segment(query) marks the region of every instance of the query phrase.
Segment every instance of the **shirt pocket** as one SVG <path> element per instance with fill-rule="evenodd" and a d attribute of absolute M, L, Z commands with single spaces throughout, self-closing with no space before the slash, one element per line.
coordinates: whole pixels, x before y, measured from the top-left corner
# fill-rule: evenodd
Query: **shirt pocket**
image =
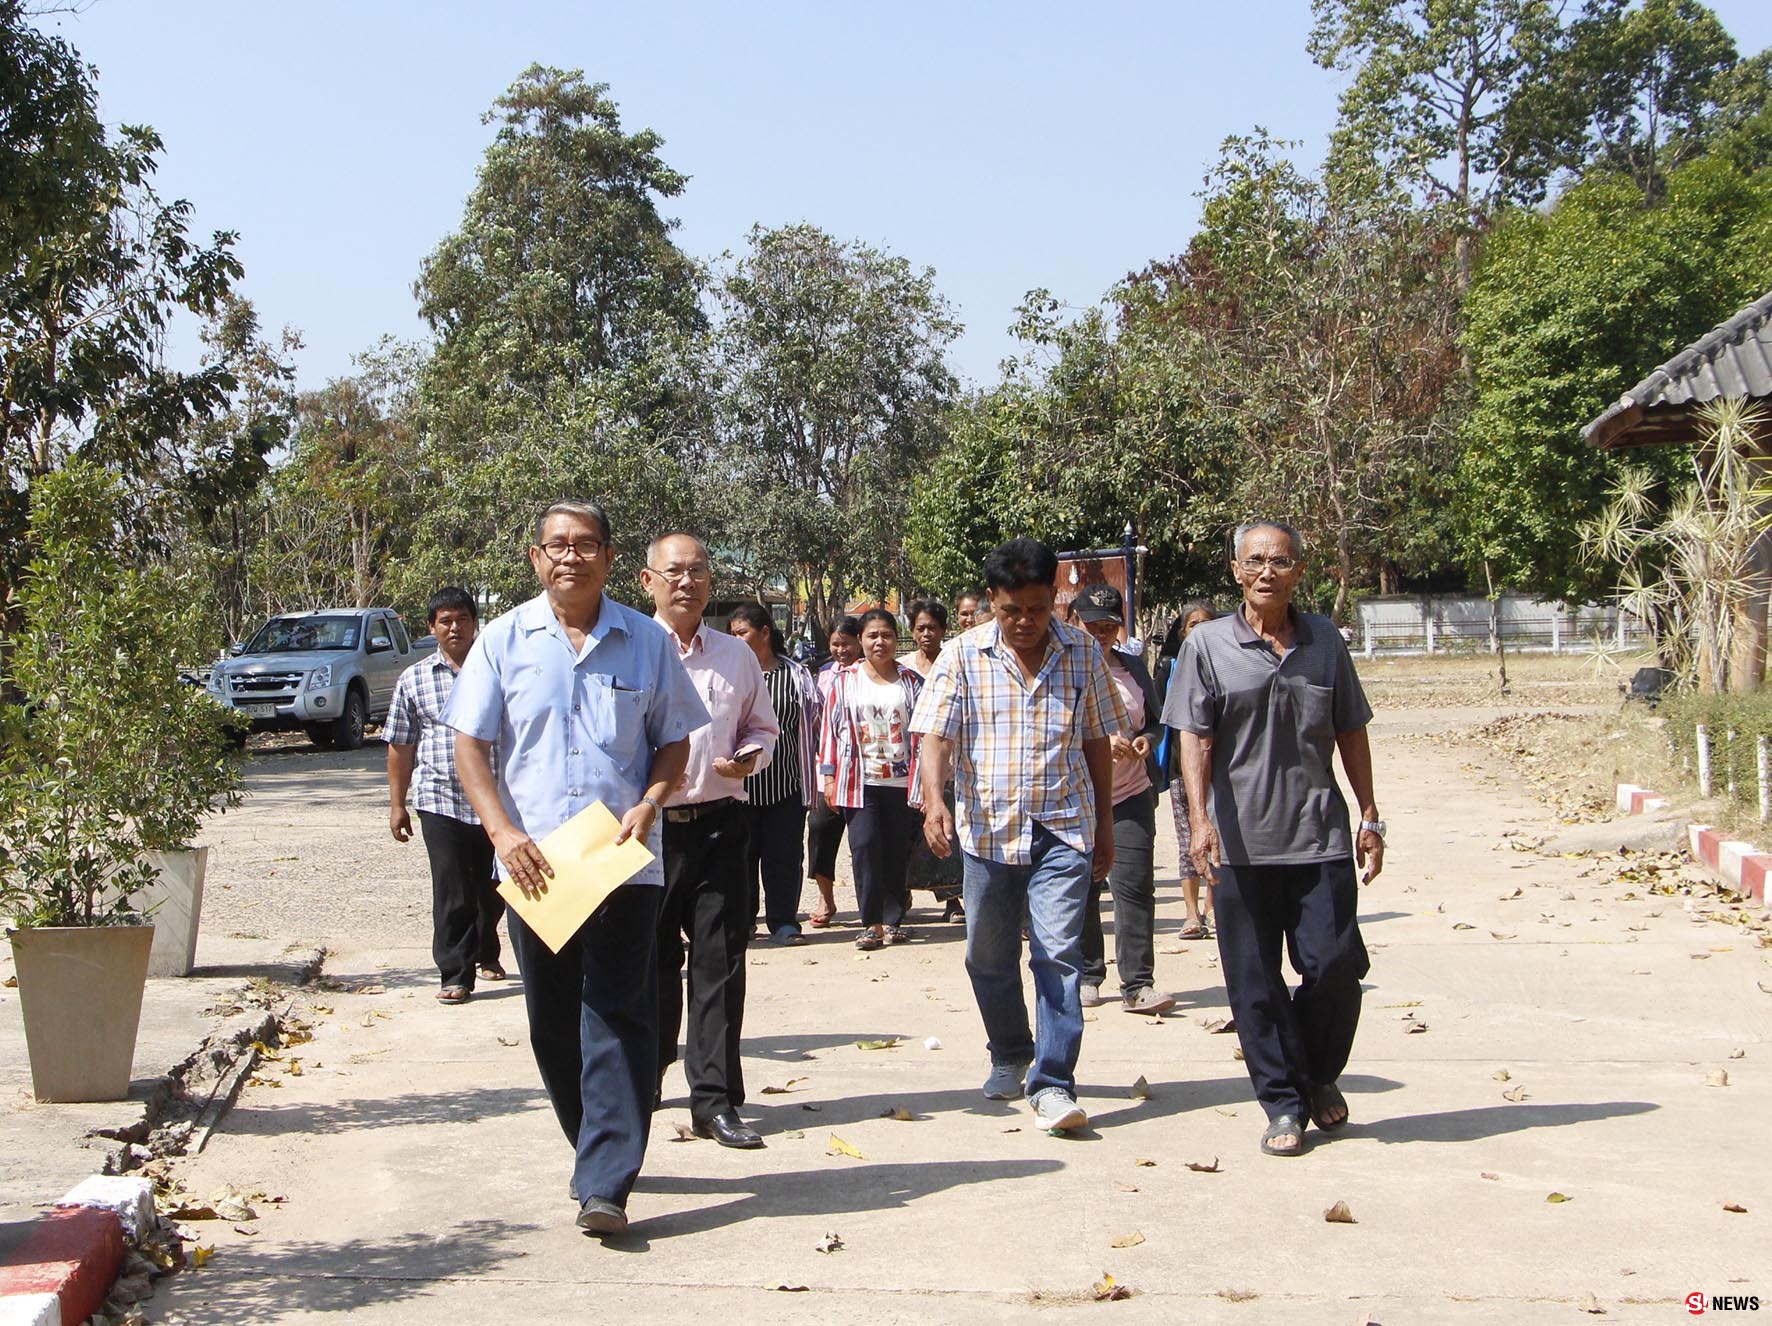
<path fill-rule="evenodd" d="M 609 676 L 594 674 L 586 679 L 587 728 L 591 741 L 616 764 L 626 764 L 640 752 L 646 733 L 647 692 L 624 687 Z"/>
<path fill-rule="evenodd" d="M 1297 681 L 1289 689 L 1296 716 L 1300 738 L 1319 738 L 1333 734 L 1333 687 Z"/>

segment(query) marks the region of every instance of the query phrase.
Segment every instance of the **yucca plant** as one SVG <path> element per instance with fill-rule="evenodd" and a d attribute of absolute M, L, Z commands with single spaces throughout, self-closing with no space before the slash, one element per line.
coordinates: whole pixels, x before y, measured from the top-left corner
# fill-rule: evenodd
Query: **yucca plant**
<path fill-rule="evenodd" d="M 1620 607 L 1652 625 L 1662 662 L 1684 685 L 1718 693 L 1729 689 L 1731 660 L 1741 622 L 1754 598 L 1765 594 L 1772 582 L 1755 553 L 1759 539 L 1772 527 L 1772 459 L 1759 453 L 1755 439 L 1769 418 L 1765 408 L 1744 400 L 1718 400 L 1700 408 L 1705 440 L 1691 451 L 1692 480 L 1671 493 L 1663 510 L 1657 506 L 1657 480 L 1645 467 L 1626 467 L 1614 482 L 1602 514 L 1580 527 L 1585 559 L 1618 567 Z"/>

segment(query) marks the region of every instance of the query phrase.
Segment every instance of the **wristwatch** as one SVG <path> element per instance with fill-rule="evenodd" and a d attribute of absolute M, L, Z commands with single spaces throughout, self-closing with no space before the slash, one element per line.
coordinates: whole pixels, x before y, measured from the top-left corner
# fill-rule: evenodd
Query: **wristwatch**
<path fill-rule="evenodd" d="M 641 802 L 652 807 L 656 813 L 662 814 L 663 808 L 661 802 L 649 795 L 641 797 Z"/>
<path fill-rule="evenodd" d="M 1383 841 L 1386 834 L 1386 822 L 1382 819 L 1376 820 L 1360 820 L 1359 827 L 1359 833 L 1371 832 L 1375 834 Z"/>

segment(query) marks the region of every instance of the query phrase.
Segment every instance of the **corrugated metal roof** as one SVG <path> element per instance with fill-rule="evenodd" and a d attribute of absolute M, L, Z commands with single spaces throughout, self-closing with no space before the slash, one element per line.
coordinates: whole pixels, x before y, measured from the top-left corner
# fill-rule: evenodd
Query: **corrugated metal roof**
<path fill-rule="evenodd" d="M 1653 371 L 1582 430 L 1589 444 L 1604 447 L 1665 439 L 1649 428 L 1641 438 L 1626 436 L 1654 418 L 1653 412 L 1664 409 L 1685 413 L 1680 408 L 1703 404 L 1721 398 L 1758 398 L 1772 396 L 1772 295 L 1770 291 Z"/>

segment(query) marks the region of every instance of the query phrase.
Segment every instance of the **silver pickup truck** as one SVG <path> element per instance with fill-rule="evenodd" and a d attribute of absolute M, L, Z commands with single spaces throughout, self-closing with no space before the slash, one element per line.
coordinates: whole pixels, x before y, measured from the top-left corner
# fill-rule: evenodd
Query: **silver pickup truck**
<path fill-rule="evenodd" d="M 398 614 L 386 608 L 351 608 L 289 613 L 272 618 L 248 642 L 232 651 L 234 656 L 215 665 L 206 685 L 212 697 L 250 717 L 252 731 L 304 729 L 317 746 L 356 749 L 363 744 L 366 725 L 385 720 L 399 673 L 435 647 L 434 636 L 412 641 Z"/>

